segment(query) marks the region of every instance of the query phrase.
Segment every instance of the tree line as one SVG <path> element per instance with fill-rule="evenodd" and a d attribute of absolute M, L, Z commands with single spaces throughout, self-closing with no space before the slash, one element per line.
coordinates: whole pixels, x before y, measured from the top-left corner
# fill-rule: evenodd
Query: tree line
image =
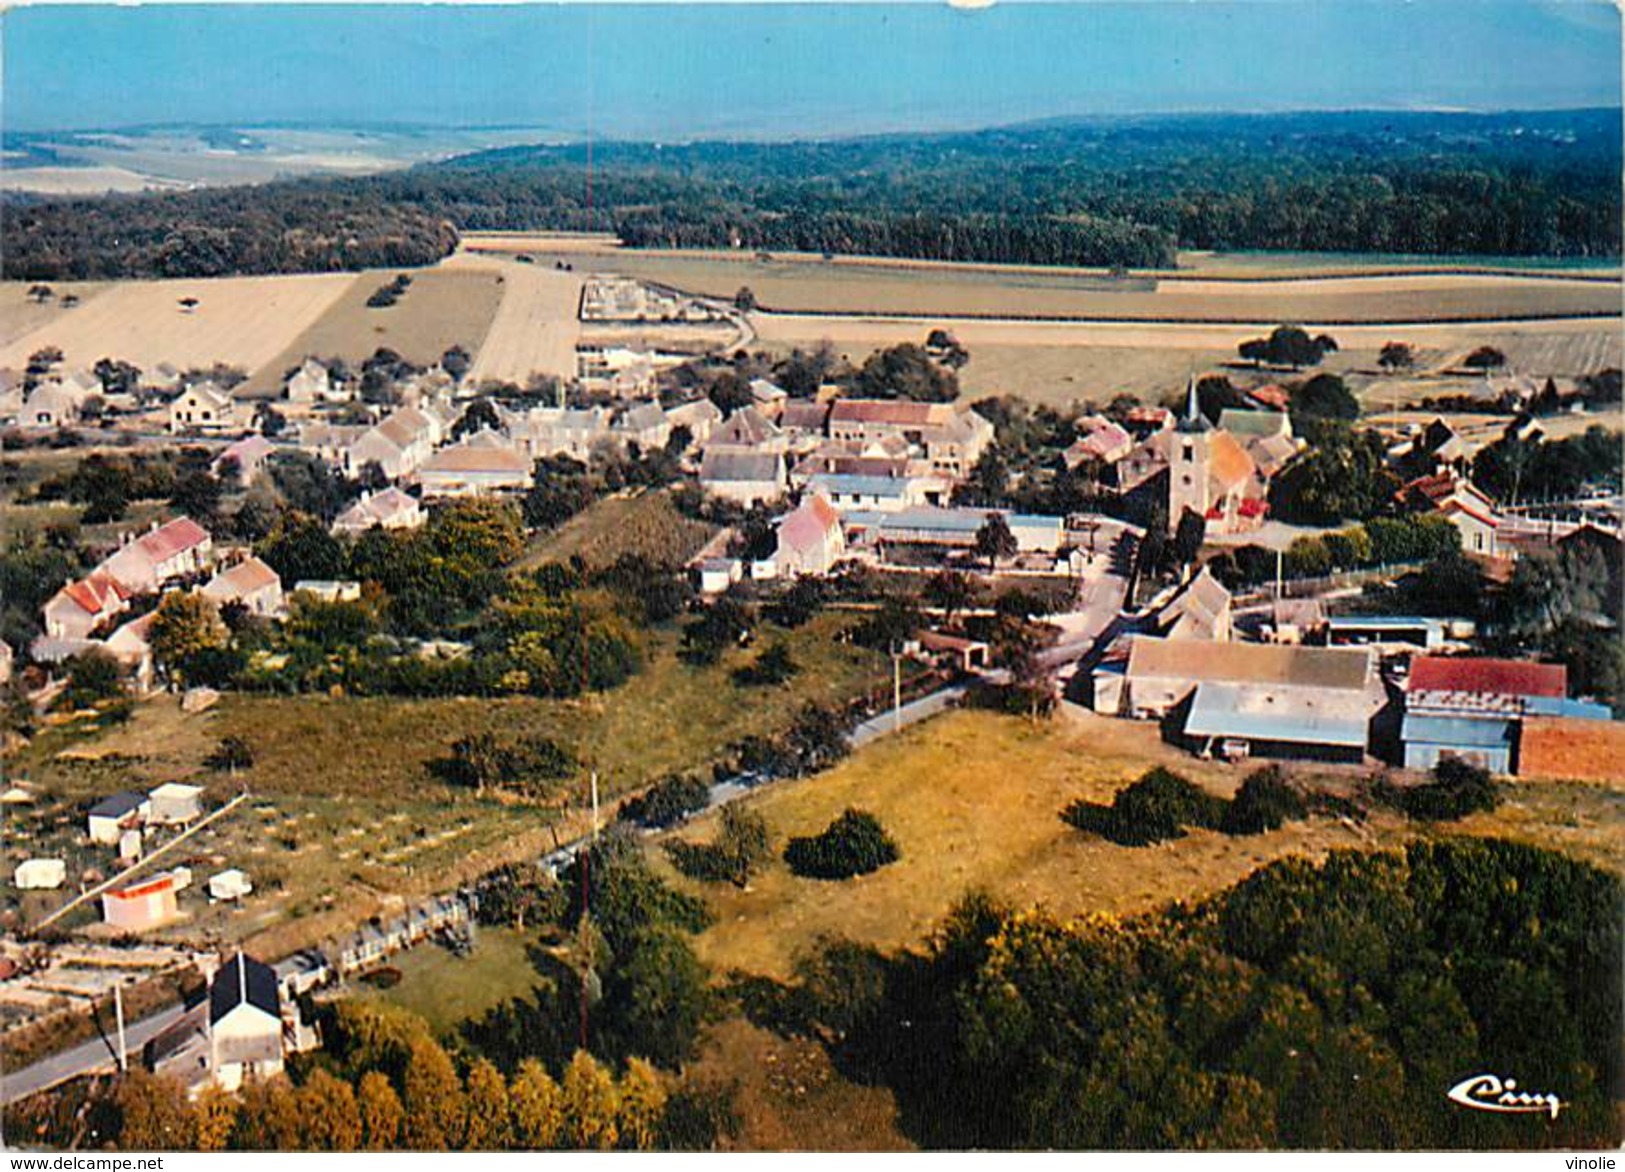
<path fill-rule="evenodd" d="M 1496 115 L 1334 114 L 1099 120 L 939 135 L 897 135 L 818 143 L 595 144 L 590 199 L 584 146 L 505 148 L 371 178 L 307 179 L 248 188 L 82 199 L 13 198 L 5 202 L 3 275 L 13 280 L 304 271 L 431 263 L 454 247 L 457 230 L 542 229 L 614 231 L 632 245 L 879 254 L 910 258 L 1136 268 L 1169 266 L 1176 248 L 1617 257 L 1622 246 L 1618 109 Z"/>

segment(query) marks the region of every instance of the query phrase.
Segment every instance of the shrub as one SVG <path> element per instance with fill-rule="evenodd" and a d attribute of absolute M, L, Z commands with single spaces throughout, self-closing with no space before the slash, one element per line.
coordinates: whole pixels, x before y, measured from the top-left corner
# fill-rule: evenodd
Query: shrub
<path fill-rule="evenodd" d="M 622 805 L 618 814 L 619 819 L 651 828 L 662 828 L 674 825 L 695 812 L 704 809 L 709 801 L 709 785 L 701 779 L 688 775 L 670 775 L 655 784 L 642 794 L 628 799 Z"/>
<path fill-rule="evenodd" d="M 772 686 L 785 683 L 800 671 L 800 666 L 795 660 L 788 647 L 781 643 L 775 643 L 760 653 L 754 662 L 736 669 L 732 674 L 733 681 L 740 686 Z"/>
<path fill-rule="evenodd" d="M 1225 803 L 1184 778 L 1162 767 L 1155 767 L 1116 794 L 1110 807 L 1076 800 L 1063 811 L 1062 818 L 1075 827 L 1101 836 L 1120 845 L 1142 846 L 1183 836 L 1187 826 L 1218 828 L 1223 818 Z"/>
<path fill-rule="evenodd" d="M 675 841 L 666 844 L 665 850 L 674 867 L 687 877 L 703 882 L 729 882 L 742 888 L 747 885 L 752 872 L 771 857 L 771 838 L 765 819 L 758 813 L 730 805 L 722 807 L 717 837 L 713 843 L 703 844 Z"/>
<path fill-rule="evenodd" d="M 1494 809 L 1498 802 L 1497 788 L 1488 770 L 1453 757 L 1445 757 L 1432 770 L 1432 780 L 1424 785 L 1405 788 L 1391 787 L 1385 792 L 1390 801 L 1412 818 L 1428 821 L 1445 821 L 1459 819 L 1477 811 Z"/>
<path fill-rule="evenodd" d="M 795 874 L 809 878 L 838 880 L 872 872 L 896 860 L 900 851 L 873 814 L 855 809 L 848 809 L 822 833 L 816 836 L 791 838 L 784 853 L 785 860 Z"/>
<path fill-rule="evenodd" d="M 1306 816 L 1308 809 L 1304 799 L 1288 781 L 1283 771 L 1277 766 L 1268 766 L 1249 775 L 1225 810 L 1219 827 L 1224 833 L 1234 835 L 1252 835 L 1279 828 L 1287 821 L 1300 819 Z"/>

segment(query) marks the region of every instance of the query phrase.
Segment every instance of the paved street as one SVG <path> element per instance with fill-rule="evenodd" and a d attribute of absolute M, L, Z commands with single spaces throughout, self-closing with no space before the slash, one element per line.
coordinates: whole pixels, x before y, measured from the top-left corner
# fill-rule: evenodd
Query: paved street
<path fill-rule="evenodd" d="M 97 1038 L 16 1072 L 6 1072 L 0 1082 L 0 1098 L 9 1103 L 78 1076 L 113 1068 L 116 1047 L 113 1038 Z M 126 1028 L 128 1052 L 137 1062 L 144 1043 L 179 1019 L 185 1008 L 177 1003 Z"/>

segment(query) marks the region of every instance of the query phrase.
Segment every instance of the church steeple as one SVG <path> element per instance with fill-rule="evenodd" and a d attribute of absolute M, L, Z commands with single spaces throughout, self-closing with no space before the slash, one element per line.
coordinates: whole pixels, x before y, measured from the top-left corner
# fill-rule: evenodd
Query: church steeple
<path fill-rule="evenodd" d="M 1201 412 L 1197 387 L 1197 381 L 1193 371 L 1189 377 L 1187 391 L 1187 407 L 1185 415 L 1178 425 L 1178 430 L 1182 432 L 1204 432 L 1211 429 L 1211 424 Z"/>

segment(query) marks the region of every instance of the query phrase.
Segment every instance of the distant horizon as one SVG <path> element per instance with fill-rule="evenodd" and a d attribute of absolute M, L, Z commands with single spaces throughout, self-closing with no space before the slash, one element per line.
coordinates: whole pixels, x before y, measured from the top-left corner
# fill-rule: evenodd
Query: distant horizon
<path fill-rule="evenodd" d="M 651 142 L 822 140 L 897 133 L 961 132 L 1075 119 L 1319 113 L 1507 114 L 1622 107 L 1619 11 L 1589 0 L 1414 0 L 1323 0 L 1100 3 L 1002 3 L 976 10 L 937 4 L 563 4 L 486 7 L 397 5 L 31 6 L 0 13 L 4 130 L 32 134 L 150 129 L 164 126 L 363 129 L 530 130 L 558 138 Z"/>
<path fill-rule="evenodd" d="M 1568 115 L 1595 112 L 1615 112 L 1625 116 L 1625 103 L 1544 107 L 1483 108 L 1372 106 L 1253 109 L 1246 108 L 1135 110 L 1106 113 L 1061 113 L 1016 121 L 845 132 L 773 138 L 700 136 L 654 139 L 597 135 L 593 141 L 632 144 L 686 145 L 693 143 L 751 142 L 759 145 L 906 135 L 971 134 L 988 131 L 1017 130 L 1070 123 L 1222 118 L 1283 118 L 1306 115 L 1426 115 L 1490 118 L 1523 115 Z M 454 124 L 450 123 L 365 120 L 326 121 L 312 118 L 298 119 L 208 121 L 192 119 L 69 127 L 56 126 L 22 129 L 0 126 L 0 134 L 39 136 L 175 130 L 232 130 L 349 131 L 378 133 L 432 131 L 469 133 L 537 131 L 562 136 L 565 131 L 523 122 Z M 554 145 L 573 145 L 587 141 L 584 137 L 559 137 Z"/>

